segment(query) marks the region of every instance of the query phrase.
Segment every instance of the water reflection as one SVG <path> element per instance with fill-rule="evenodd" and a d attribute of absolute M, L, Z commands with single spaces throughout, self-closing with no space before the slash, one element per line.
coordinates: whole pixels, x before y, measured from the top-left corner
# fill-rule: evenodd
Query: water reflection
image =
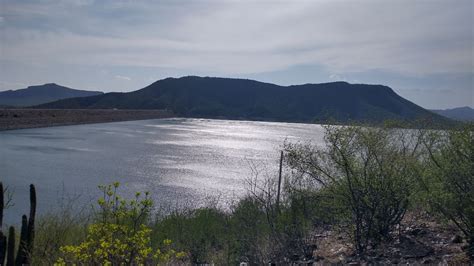
<path fill-rule="evenodd" d="M 81 206 L 97 196 L 97 185 L 119 181 L 125 185 L 125 192 L 131 196 L 134 191 L 150 191 L 157 202 L 170 201 L 186 201 L 198 204 L 210 195 L 219 195 L 223 201 L 229 201 L 242 195 L 245 191 L 244 179 L 252 175 L 251 164 L 276 174 L 279 151 L 285 139 L 292 141 L 322 141 L 322 129 L 319 125 L 198 119 L 164 119 L 153 120 L 31 129 L 0 132 L 0 165 L 2 181 L 15 190 L 14 199 L 17 205 L 6 213 L 7 221 L 18 217 L 27 210 L 28 185 L 33 182 L 37 187 L 40 206 L 38 211 L 43 212 L 56 207 L 62 193 L 82 195 L 76 205 Z"/>

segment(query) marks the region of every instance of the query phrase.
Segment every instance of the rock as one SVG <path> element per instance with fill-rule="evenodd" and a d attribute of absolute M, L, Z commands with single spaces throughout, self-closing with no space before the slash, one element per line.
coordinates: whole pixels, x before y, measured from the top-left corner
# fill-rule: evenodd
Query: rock
<path fill-rule="evenodd" d="M 422 264 L 433 264 L 434 262 L 435 261 L 431 258 L 426 258 L 428 259 L 424 259 L 422 262 Z"/>
<path fill-rule="evenodd" d="M 446 254 L 447 255 L 443 255 L 442 259 L 445 264 L 448 264 L 449 260 L 450 261 L 452 257 L 452 255 Z"/>
<path fill-rule="evenodd" d="M 463 240 L 461 236 L 457 234 L 453 236 L 450 241 L 452 243 L 462 243 Z"/>
<path fill-rule="evenodd" d="M 392 258 L 397 259 L 395 260 L 401 259 L 401 255 L 397 253 L 393 253 L 395 254 L 392 254 Z"/>
<path fill-rule="evenodd" d="M 385 258 L 381 256 L 376 256 L 371 259 L 374 261 L 375 261 L 379 262 L 383 260 Z"/>
<path fill-rule="evenodd" d="M 400 239 L 400 248 L 401 256 L 406 259 L 409 258 L 422 258 L 427 256 L 433 253 L 434 252 L 433 248 L 426 245 L 409 237 L 401 236 Z"/>
<path fill-rule="evenodd" d="M 413 235 L 414 236 L 418 236 L 425 235 L 427 233 L 426 230 L 425 230 L 421 228 L 416 228 L 412 229 L 410 232 L 409 230 L 409 234 Z"/>
<path fill-rule="evenodd" d="M 294 262 L 299 260 L 300 258 L 301 257 L 297 254 L 292 254 L 294 255 L 291 255 L 289 259 Z"/>
<path fill-rule="evenodd" d="M 297 262 L 297 265 L 312 265 L 316 262 L 312 259 L 311 260 L 307 260 L 303 259 L 305 260 L 301 260 Z"/>
<path fill-rule="evenodd" d="M 361 265 L 360 262 L 356 261 L 351 261 L 353 262 L 348 262 L 347 265 L 357 266 Z"/>

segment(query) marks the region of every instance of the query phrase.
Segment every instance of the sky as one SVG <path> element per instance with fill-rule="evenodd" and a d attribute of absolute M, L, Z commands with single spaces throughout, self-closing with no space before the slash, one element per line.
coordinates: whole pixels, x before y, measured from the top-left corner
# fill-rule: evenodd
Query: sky
<path fill-rule="evenodd" d="M 0 90 L 17 89 L 51 82 L 78 89 L 125 92 L 140 89 L 159 79 L 191 75 L 248 78 L 282 85 L 329 82 L 342 80 L 352 83 L 381 84 L 389 86 L 402 96 L 425 108 L 440 109 L 464 106 L 474 107 L 474 9 L 472 0 L 351 0 L 238 1 L 222 0 L 182 1 L 178 0 L 156 1 L 134 0 L 0 0 Z"/>

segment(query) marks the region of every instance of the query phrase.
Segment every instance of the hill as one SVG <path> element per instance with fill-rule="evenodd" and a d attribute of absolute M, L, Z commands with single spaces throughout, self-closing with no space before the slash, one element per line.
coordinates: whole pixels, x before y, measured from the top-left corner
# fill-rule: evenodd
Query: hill
<path fill-rule="evenodd" d="M 440 122 L 449 120 L 432 113 L 397 95 L 391 88 L 380 85 L 351 84 L 344 82 L 284 86 L 243 79 L 218 78 L 189 76 L 180 78 L 169 78 L 158 81 L 140 90 L 127 93 L 110 93 L 96 96 L 63 100 L 38 106 L 40 108 L 85 108 L 104 109 L 108 108 L 129 109 L 168 109 L 181 116 L 277 121 L 306 122 L 324 121 L 330 119 L 341 122 L 353 120 L 359 121 L 378 122 L 388 119 L 411 121 L 415 119 L 428 119 Z"/>
<path fill-rule="evenodd" d="M 12 90 L 4 91 L 0 92 L 0 106 L 7 106 L 22 107 L 41 104 L 59 100 L 68 98 L 79 97 L 83 97 L 103 94 L 102 92 L 94 91 L 77 90 L 55 84 L 56 83 L 49 83 L 47 84 L 34 86 L 30 86 L 24 89 Z"/>
<path fill-rule="evenodd" d="M 466 106 L 467 107 L 460 107 L 451 109 L 439 110 L 431 110 L 431 111 L 443 116 L 456 120 L 463 121 L 474 121 L 474 109 L 471 108 Z"/>

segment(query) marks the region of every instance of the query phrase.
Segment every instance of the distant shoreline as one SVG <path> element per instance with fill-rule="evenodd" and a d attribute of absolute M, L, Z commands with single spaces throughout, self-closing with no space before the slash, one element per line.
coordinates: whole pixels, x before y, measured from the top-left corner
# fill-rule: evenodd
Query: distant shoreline
<path fill-rule="evenodd" d="M 0 109 L 0 131 L 33 128 L 87 124 L 114 122 L 153 119 L 176 117 L 172 112 L 165 110 L 128 110 L 106 109 Z"/>

